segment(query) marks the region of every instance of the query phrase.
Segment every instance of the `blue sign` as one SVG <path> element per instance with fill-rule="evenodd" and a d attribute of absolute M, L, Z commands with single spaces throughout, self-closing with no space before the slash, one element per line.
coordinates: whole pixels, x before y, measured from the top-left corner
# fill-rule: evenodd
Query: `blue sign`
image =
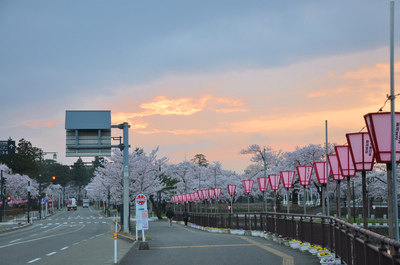
<path fill-rule="evenodd" d="M 15 155 L 15 141 L 0 141 L 0 156 L 11 155 Z"/>

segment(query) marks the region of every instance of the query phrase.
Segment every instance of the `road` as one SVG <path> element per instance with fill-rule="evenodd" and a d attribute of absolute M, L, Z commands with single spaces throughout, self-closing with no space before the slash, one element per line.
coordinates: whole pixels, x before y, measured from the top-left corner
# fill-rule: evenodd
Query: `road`
<path fill-rule="evenodd" d="M 47 264 L 67 265 L 68 264 L 113 264 L 114 256 L 114 240 L 112 235 L 115 230 L 115 225 L 112 219 L 103 217 L 96 211 L 91 208 L 86 208 L 78 207 L 78 211 L 68 211 L 64 210 L 57 213 L 52 216 L 42 220 L 35 220 L 32 226 L 11 232 L 0 234 L 0 264 L 32 264 L 36 265 Z M 127 249 L 131 244 L 122 240 L 118 240 L 118 250 Z"/>

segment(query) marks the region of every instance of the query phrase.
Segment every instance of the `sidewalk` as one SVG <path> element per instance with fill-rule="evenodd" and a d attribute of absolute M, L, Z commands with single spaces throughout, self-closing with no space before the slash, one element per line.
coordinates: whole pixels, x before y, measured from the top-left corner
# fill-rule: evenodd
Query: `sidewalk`
<path fill-rule="evenodd" d="M 194 265 L 215 264 L 224 264 L 228 265 L 237 264 L 249 264 L 316 265 L 320 264 L 319 259 L 309 253 L 304 253 L 299 251 L 259 237 L 233 235 L 227 234 L 212 233 L 185 226 L 180 223 L 176 223 L 169 229 L 166 219 L 149 222 L 149 230 L 145 230 L 145 235 L 150 236 L 152 240 L 148 240 L 149 250 L 138 250 L 140 242 L 135 242 L 133 246 L 121 260 L 119 264 L 125 265 L 130 264 L 140 265 L 149 264 L 161 264 L 165 265 L 188 264 Z"/>

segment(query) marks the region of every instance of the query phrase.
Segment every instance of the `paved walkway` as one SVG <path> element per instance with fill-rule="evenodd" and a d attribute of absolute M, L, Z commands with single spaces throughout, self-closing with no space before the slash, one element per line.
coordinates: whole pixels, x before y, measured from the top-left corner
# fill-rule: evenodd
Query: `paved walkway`
<path fill-rule="evenodd" d="M 133 246 L 121 260 L 119 264 L 125 265 L 130 264 L 140 265 L 149 264 L 176 265 L 183 264 L 199 265 L 210 264 L 223 264 L 232 265 L 237 264 L 246 265 L 250 264 L 289 265 L 316 265 L 320 264 L 319 260 L 316 256 L 296 250 L 290 248 L 272 241 L 268 241 L 260 237 L 244 236 L 226 234 L 212 233 L 185 226 L 179 223 L 169 228 L 165 219 L 149 222 L 149 229 L 144 232 L 152 238 L 147 242 L 151 250 L 139 250 L 139 246 L 140 242 L 135 242 Z"/>

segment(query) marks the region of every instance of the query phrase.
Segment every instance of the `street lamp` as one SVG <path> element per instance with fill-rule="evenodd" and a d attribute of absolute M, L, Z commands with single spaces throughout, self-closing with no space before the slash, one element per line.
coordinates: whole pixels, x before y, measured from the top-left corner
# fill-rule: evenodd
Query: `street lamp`
<path fill-rule="evenodd" d="M 343 176 L 348 178 L 347 179 L 347 203 L 348 221 L 350 224 L 351 220 L 351 196 L 350 177 L 354 177 L 356 173 L 349 146 L 335 146 L 335 150 L 337 155 L 339 166 L 340 169 Z M 353 193 L 353 206 L 354 204 L 354 191 Z M 354 210 L 354 215 L 355 215 L 355 211 Z M 355 216 L 354 217 L 355 220 Z"/>
<path fill-rule="evenodd" d="M 242 184 L 244 188 L 244 190 L 247 195 L 248 199 L 248 212 L 250 212 L 249 205 L 249 195 L 252 191 L 254 182 L 254 180 L 242 180 Z"/>
<path fill-rule="evenodd" d="M 366 228 L 368 224 L 368 207 L 366 185 L 366 171 L 372 171 L 374 160 L 374 153 L 369 135 L 367 132 L 361 132 L 359 133 L 350 133 L 346 134 L 347 141 L 349 145 L 354 165 L 357 171 L 361 171 L 362 175 L 362 188 L 363 210 L 363 218 L 364 228 Z"/>
<path fill-rule="evenodd" d="M 311 166 L 297 166 L 296 168 L 300 181 L 300 185 L 302 185 L 304 189 L 304 214 L 306 214 L 306 186 L 309 186 L 313 169 L 313 167 Z"/>
<path fill-rule="evenodd" d="M 266 179 L 265 177 L 258 177 L 257 179 L 260 191 L 262 192 L 263 196 L 263 212 L 266 212 L 265 201 L 265 193 L 268 187 L 269 182 L 269 178 Z"/>
<path fill-rule="evenodd" d="M 228 192 L 231 197 L 231 204 L 230 213 L 233 213 L 233 197 L 235 194 L 236 185 L 228 185 Z"/>
<path fill-rule="evenodd" d="M 287 190 L 287 213 L 289 213 L 289 188 L 292 188 L 294 179 L 295 171 L 281 171 L 280 174 L 284 188 L 288 189 Z"/>
<path fill-rule="evenodd" d="M 276 192 L 279 188 L 280 180 L 280 175 L 276 174 L 270 174 L 272 175 L 268 175 L 271 188 L 274 192 L 274 210 L 276 213 L 277 205 L 277 197 Z"/>
<path fill-rule="evenodd" d="M 342 174 L 342 173 L 340 169 L 338 157 L 336 154 L 332 154 L 328 155 L 328 162 L 332 172 L 333 180 L 337 181 L 337 214 L 339 219 L 341 216 L 341 203 L 340 198 L 341 200 L 340 182 L 345 180 L 345 178 Z"/>
<path fill-rule="evenodd" d="M 57 152 L 44 152 L 41 150 L 40 149 L 39 156 L 39 219 L 43 218 L 42 217 L 42 208 L 41 201 L 42 197 L 41 195 L 42 177 L 42 170 L 41 166 L 42 162 L 42 156 L 49 154 L 53 154 L 53 160 L 56 160 L 57 158 Z"/>
<path fill-rule="evenodd" d="M 364 117 L 371 141 L 372 147 L 375 153 L 375 158 L 377 163 L 386 163 L 387 169 L 388 204 L 389 230 L 389 237 L 399 240 L 398 212 L 397 205 L 397 189 L 396 166 L 400 161 L 399 125 L 400 117 L 400 112 L 393 113 L 396 125 L 395 132 L 391 131 L 390 129 L 393 122 L 391 112 L 380 112 L 378 113 L 371 113 L 364 115 Z"/>
<path fill-rule="evenodd" d="M 314 162 L 313 164 L 316 174 L 318 181 L 321 186 L 322 192 L 322 206 L 323 214 L 326 215 L 325 206 L 325 189 L 327 184 L 329 180 L 329 177 L 331 173 L 331 170 L 328 162 L 328 176 L 327 173 L 326 169 L 327 163 L 325 162 Z"/>

